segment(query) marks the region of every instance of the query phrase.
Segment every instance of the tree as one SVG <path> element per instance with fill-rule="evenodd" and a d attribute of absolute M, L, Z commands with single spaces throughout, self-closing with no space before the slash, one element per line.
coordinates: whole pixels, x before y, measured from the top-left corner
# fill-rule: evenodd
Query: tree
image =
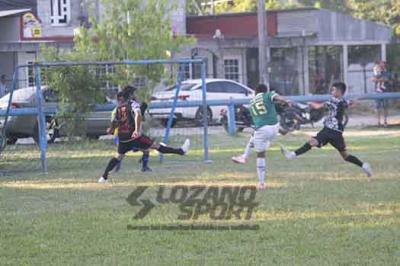
<path fill-rule="evenodd" d="M 357 18 L 370 20 L 382 23 L 388 25 L 394 26 L 400 22 L 400 0 L 382 0 L 378 1 L 356 0 L 350 0 L 346 2 L 351 15 Z"/>
<path fill-rule="evenodd" d="M 321 8 L 327 9 L 333 11 L 348 13 L 348 8 L 346 4 L 347 0 L 299 0 L 299 3 L 305 6 Z"/>
<path fill-rule="evenodd" d="M 186 10 L 187 14 L 192 15 L 202 15 L 208 12 L 207 11 L 206 7 L 202 4 L 206 1 L 202 0 L 187 0 L 186 6 Z"/>
<path fill-rule="evenodd" d="M 400 23 L 400 0 L 378 0 L 374 1 L 368 0 L 299 0 L 300 3 L 306 6 L 317 6 L 320 8 L 324 8 L 333 11 L 341 12 L 346 13 L 356 18 L 365 19 L 374 21 L 389 25 L 394 26 Z"/>
<path fill-rule="evenodd" d="M 239 12 L 253 12 L 257 10 L 257 5 L 258 1 L 256 0 L 233 0 L 233 3 L 230 3 L 224 2 L 221 4 L 216 5 L 215 9 L 215 13 Z M 283 9 L 288 8 L 299 7 L 300 5 L 292 1 L 283 2 L 279 0 L 267 0 L 266 3 L 266 7 L 265 5 L 266 10 L 273 9 Z"/>
<path fill-rule="evenodd" d="M 73 50 L 61 50 L 43 47 L 42 52 L 46 61 L 108 61 L 165 59 L 169 57 L 167 51 L 177 51 L 182 45 L 192 43 L 193 39 L 185 37 L 173 31 L 171 26 L 170 13 L 177 7 L 168 0 L 149 0 L 145 3 L 141 0 L 99 0 L 105 11 L 102 15 L 97 13 L 97 0 L 88 0 L 86 4 L 90 27 L 80 27 L 80 33 L 75 38 L 75 44 Z M 68 108 L 63 108 L 63 113 L 74 116 L 74 120 L 79 121 L 87 112 L 91 104 L 100 103 L 105 97 L 98 97 L 104 94 L 103 78 L 111 79 L 116 84 L 123 86 L 134 83 L 136 78 L 147 78 L 148 87 L 139 91 L 141 100 L 148 98 L 154 86 L 159 83 L 162 78 L 167 72 L 165 67 L 161 65 L 141 66 L 131 66 L 121 65 L 115 67 L 115 72 L 107 75 L 99 75 L 102 69 L 84 66 L 60 67 L 49 69 L 48 74 L 48 82 L 59 92 L 62 102 L 68 103 Z"/>

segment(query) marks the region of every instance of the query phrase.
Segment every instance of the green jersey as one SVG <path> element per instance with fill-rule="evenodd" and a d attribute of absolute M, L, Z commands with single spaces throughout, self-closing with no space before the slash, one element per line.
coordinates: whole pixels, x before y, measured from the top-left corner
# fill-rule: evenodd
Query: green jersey
<path fill-rule="evenodd" d="M 277 115 L 274 102 L 273 103 L 273 98 L 278 95 L 274 92 L 270 92 L 266 93 L 261 93 L 257 94 L 255 98 L 250 102 L 250 112 L 256 130 L 266 125 L 274 125 L 278 123 Z"/>

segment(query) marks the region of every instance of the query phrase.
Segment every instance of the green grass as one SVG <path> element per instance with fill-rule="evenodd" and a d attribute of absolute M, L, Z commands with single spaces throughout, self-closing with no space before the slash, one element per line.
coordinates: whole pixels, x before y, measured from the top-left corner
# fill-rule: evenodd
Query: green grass
<path fill-rule="evenodd" d="M 247 165 L 231 164 L 230 157 L 241 152 L 248 138 L 246 133 L 232 138 L 223 134 L 210 136 L 210 152 L 214 164 L 192 163 L 200 158 L 199 143 L 195 143 L 194 151 L 182 165 L 170 162 L 160 165 L 153 158 L 151 165 L 155 171 L 151 173 L 141 173 L 137 155 L 126 158 L 121 173 L 113 176 L 114 184 L 96 184 L 97 180 L 114 149 L 109 142 L 83 142 L 72 145 L 60 144 L 51 146 L 48 153 L 50 172 L 45 176 L 41 175 L 38 150 L 33 146 L 17 146 L 8 148 L 3 161 L 3 168 L 13 169 L 14 174 L 0 177 L 0 265 L 274 265 L 400 265 L 400 133 L 370 136 L 368 132 L 353 128 L 346 139 L 349 151 L 363 160 L 369 161 L 376 173 L 374 180 L 368 180 L 361 169 L 342 161 L 338 153 L 329 147 L 319 150 L 313 150 L 299 159 L 289 162 L 280 155 L 278 141 L 293 149 L 306 141 L 306 135 L 298 134 L 278 138 L 267 153 L 267 190 L 258 192 L 256 198 L 260 204 L 251 220 L 214 221 L 203 215 L 196 221 L 181 221 L 177 219 L 178 209 L 175 204 L 159 205 L 143 220 L 132 219 L 139 208 L 130 206 L 125 200 L 138 184 L 150 186 L 145 196 L 154 200 L 158 185 L 163 184 L 169 188 L 177 184 L 218 186 L 227 185 L 256 185 L 255 153 Z M 258 224 L 261 228 L 257 231 L 208 231 L 128 230 L 126 225 L 173 225 L 177 224 L 213 224 L 217 225 Z M 167 157 L 167 161 L 178 160 L 172 157 Z"/>

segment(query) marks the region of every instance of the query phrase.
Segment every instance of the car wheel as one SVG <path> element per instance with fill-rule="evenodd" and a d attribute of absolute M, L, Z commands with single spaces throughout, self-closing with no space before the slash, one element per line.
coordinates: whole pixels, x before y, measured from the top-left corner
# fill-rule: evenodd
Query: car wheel
<path fill-rule="evenodd" d="M 200 106 L 196 112 L 195 116 L 195 120 L 196 124 L 201 125 L 199 126 L 203 125 L 203 108 L 201 107 Z M 209 106 L 208 108 L 207 106 L 207 121 L 209 125 L 212 121 L 212 111 Z"/>
<path fill-rule="evenodd" d="M 168 119 L 164 118 L 165 119 L 161 119 L 161 123 L 166 129 L 168 125 Z M 172 121 L 171 126 L 172 129 L 177 123 L 177 119 L 175 117 Z"/>
<path fill-rule="evenodd" d="M 18 140 L 18 138 L 14 136 L 8 136 L 7 135 L 6 140 L 7 145 L 14 145 Z"/>
<path fill-rule="evenodd" d="M 55 139 L 59 137 L 59 131 L 56 120 L 53 118 L 48 121 L 46 120 L 46 130 L 47 136 L 46 135 L 47 140 L 47 143 L 54 143 Z M 33 137 L 36 143 L 40 143 L 39 130 L 39 128 L 38 123 L 36 123 Z"/>

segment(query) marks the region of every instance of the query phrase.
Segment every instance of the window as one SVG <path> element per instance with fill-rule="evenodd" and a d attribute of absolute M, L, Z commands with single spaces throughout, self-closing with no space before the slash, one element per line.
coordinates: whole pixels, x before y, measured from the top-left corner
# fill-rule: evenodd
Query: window
<path fill-rule="evenodd" d="M 194 79 L 201 79 L 201 63 L 188 63 L 190 64 L 185 64 L 180 66 L 180 70 L 183 70 L 183 80 Z M 207 68 L 206 70 L 206 78 L 207 76 Z"/>
<path fill-rule="evenodd" d="M 208 83 L 207 86 L 207 92 L 212 93 L 223 93 L 225 88 L 224 87 L 223 83 L 219 82 L 215 82 L 211 83 Z"/>
<path fill-rule="evenodd" d="M 228 93 L 241 94 L 249 94 L 249 93 L 246 89 L 239 85 L 231 82 L 225 82 L 224 85 L 226 89 L 224 90 Z"/>
<path fill-rule="evenodd" d="M 67 25 L 69 22 L 71 18 L 71 7 L 70 0 L 50 0 L 51 8 L 51 24 L 54 26 L 58 26 Z"/>
<path fill-rule="evenodd" d="M 190 64 L 179 65 L 181 71 L 183 71 L 183 76 L 183 80 L 187 80 L 191 78 L 191 69 Z"/>
<path fill-rule="evenodd" d="M 192 83 L 188 84 L 181 84 L 181 86 L 180 90 L 183 91 L 188 91 L 192 89 L 196 84 Z M 177 87 L 177 85 L 174 85 L 170 87 L 165 91 L 172 91 L 176 89 Z"/>
<path fill-rule="evenodd" d="M 240 82 L 240 68 L 239 59 L 224 59 L 224 68 L 225 78 L 239 82 Z"/>
<path fill-rule="evenodd" d="M 27 65 L 29 65 L 28 69 L 27 67 L 26 78 L 26 87 L 29 87 L 36 86 L 36 71 L 34 66 L 32 65 L 35 63 L 31 62 L 27 62 Z M 41 86 L 43 86 L 47 84 L 47 72 L 46 68 L 41 68 Z"/>

